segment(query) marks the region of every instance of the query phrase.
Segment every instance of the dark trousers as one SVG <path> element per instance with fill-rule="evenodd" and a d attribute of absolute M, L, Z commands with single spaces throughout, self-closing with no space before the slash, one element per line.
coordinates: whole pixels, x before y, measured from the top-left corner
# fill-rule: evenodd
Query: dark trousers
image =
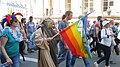
<path fill-rule="evenodd" d="M 90 52 L 97 51 L 98 57 L 101 57 L 101 47 L 100 49 L 101 45 L 98 40 L 99 39 L 95 37 L 96 46 L 90 50 L 92 51 Z"/>
<path fill-rule="evenodd" d="M 93 41 L 90 43 L 90 47 L 92 48 L 96 47 L 95 46 L 95 41 L 96 43 L 95 38 L 96 37 L 92 37 Z M 92 46 L 93 44 L 93 47 Z"/>
<path fill-rule="evenodd" d="M 103 50 L 104 54 L 104 56 L 97 61 L 98 64 L 102 62 L 104 59 L 105 61 L 105 65 L 108 66 L 109 64 L 109 60 L 111 53 L 111 48 L 107 46 L 101 45 L 101 49 Z"/>

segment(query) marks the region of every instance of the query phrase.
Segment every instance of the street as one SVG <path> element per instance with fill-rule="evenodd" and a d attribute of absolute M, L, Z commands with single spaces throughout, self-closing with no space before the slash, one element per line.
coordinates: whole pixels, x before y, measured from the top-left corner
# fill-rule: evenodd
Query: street
<path fill-rule="evenodd" d="M 19 67 L 37 67 L 37 51 L 34 53 L 33 53 L 26 55 L 26 61 L 25 62 L 21 60 L 20 64 L 21 66 Z M 120 67 L 120 56 L 118 56 L 114 54 L 113 53 L 114 58 L 113 56 L 114 62 L 117 64 L 111 64 L 111 67 Z M 84 63 L 83 63 L 82 59 L 78 58 L 76 61 L 76 62 L 74 67 L 84 67 Z M 89 59 L 90 61 L 91 67 L 95 67 L 93 63 L 97 60 L 100 59 L 95 56 L 91 59 Z M 59 67 L 65 67 L 65 61 L 61 62 L 63 63 L 60 63 Z M 101 67 L 105 67 L 105 63 L 103 62 L 98 66 Z M 22 58 L 21 57 L 21 59 L 22 59 Z"/>

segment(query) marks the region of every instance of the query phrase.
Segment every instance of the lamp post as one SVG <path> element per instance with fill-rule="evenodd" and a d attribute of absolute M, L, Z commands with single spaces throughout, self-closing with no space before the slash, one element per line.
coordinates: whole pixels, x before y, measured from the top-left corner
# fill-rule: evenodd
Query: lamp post
<path fill-rule="evenodd" d="M 85 14 L 89 13 L 88 12 L 88 7 L 86 7 L 84 13 Z"/>
<path fill-rule="evenodd" d="M 110 17 L 111 11 L 110 6 L 107 10 L 107 13 Z"/>

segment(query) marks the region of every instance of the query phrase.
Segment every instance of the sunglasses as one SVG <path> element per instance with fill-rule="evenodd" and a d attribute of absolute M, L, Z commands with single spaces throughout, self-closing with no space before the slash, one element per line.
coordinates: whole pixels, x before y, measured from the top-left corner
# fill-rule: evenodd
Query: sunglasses
<path fill-rule="evenodd" d="M 17 23 L 19 21 L 13 21 Z"/>

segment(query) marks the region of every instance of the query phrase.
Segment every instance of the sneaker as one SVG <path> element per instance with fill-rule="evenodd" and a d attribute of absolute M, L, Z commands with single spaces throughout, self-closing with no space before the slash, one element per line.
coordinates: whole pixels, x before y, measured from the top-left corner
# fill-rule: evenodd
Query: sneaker
<path fill-rule="evenodd" d="M 94 51 L 92 52 L 94 56 L 97 56 L 96 52 Z"/>
<path fill-rule="evenodd" d="M 95 67 L 99 67 L 98 63 L 96 62 L 94 62 Z"/>
<path fill-rule="evenodd" d="M 34 51 L 30 49 L 29 51 L 28 49 L 28 53 L 34 53 Z"/>
<path fill-rule="evenodd" d="M 82 59 L 82 57 L 80 56 L 77 58 Z"/>
<path fill-rule="evenodd" d="M 106 67 L 110 67 L 110 65 L 108 66 L 104 66 Z"/>
<path fill-rule="evenodd" d="M 110 64 L 117 64 L 115 62 L 111 61 L 110 60 Z"/>

